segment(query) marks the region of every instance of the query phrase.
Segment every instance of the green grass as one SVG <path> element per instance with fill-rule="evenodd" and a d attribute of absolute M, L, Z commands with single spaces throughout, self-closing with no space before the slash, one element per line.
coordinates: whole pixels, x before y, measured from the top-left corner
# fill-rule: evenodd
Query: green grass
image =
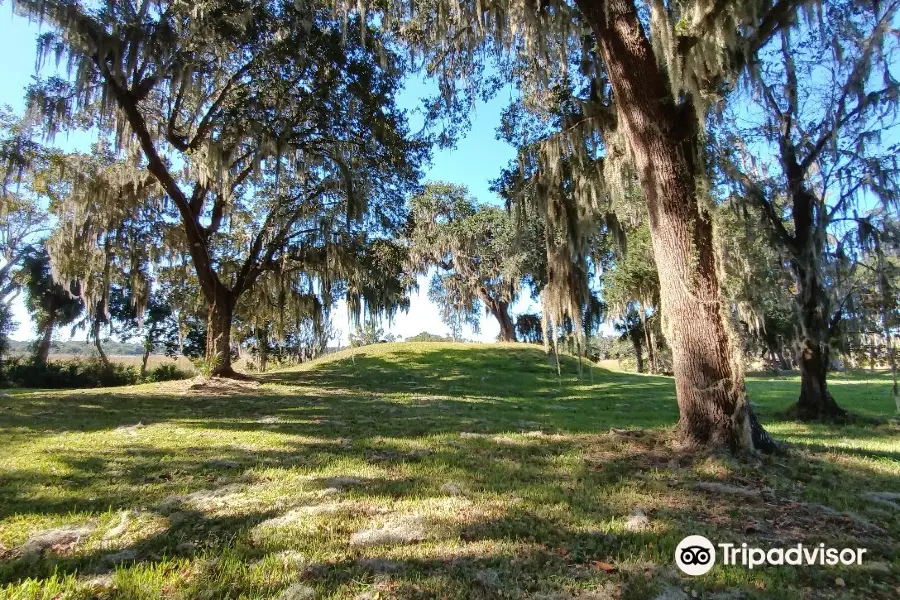
<path fill-rule="evenodd" d="M 786 378 L 748 380 L 749 394 L 770 431 L 794 445 L 791 454 L 738 461 L 726 456 L 681 455 L 668 441 L 677 414 L 672 379 L 585 368 L 579 380 L 574 359 L 564 359 L 562 378 L 540 349 L 518 345 L 383 344 L 332 355 L 304 367 L 268 374 L 262 386 L 190 390 L 185 382 L 102 390 L 20 393 L 0 398 L 0 598 L 303 598 L 629 598 L 679 597 L 676 592 L 711 598 L 895 598 L 900 592 L 900 512 L 865 499 L 865 492 L 900 492 L 900 434 L 886 378 L 834 378 L 833 392 L 843 406 L 874 421 L 844 426 L 804 425 L 779 421 L 777 415 L 796 399 L 797 382 Z M 697 533 L 718 541 L 749 542 L 765 547 L 802 543 L 868 548 L 863 567 L 771 567 L 753 570 L 719 565 L 699 579 L 680 576 L 673 562 L 674 547 L 685 535 Z M 87 526 L 83 536 L 29 555 L 22 547 L 38 533 L 65 526 Z M 752 499 L 699 490 L 700 481 L 714 481 L 761 493 Z M 350 541 L 387 532 L 408 536 L 409 541 L 365 546 Z M 626 526 L 630 512 L 639 506 L 649 515 L 649 526 L 641 531 Z"/>

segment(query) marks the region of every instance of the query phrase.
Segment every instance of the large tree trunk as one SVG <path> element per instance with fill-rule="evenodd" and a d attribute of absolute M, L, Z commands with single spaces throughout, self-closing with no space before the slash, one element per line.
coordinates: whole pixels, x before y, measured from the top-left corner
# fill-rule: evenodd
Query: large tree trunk
<path fill-rule="evenodd" d="M 231 365 L 231 329 L 234 305 L 236 299 L 231 291 L 217 283 L 214 297 L 208 306 L 206 360 L 213 366 L 210 373 L 214 376 L 232 377 L 237 376 Z"/>
<path fill-rule="evenodd" d="M 829 297 L 824 287 L 819 265 L 824 232 L 814 222 L 815 198 L 804 187 L 800 175 L 795 175 L 792 195 L 793 209 L 795 254 L 791 263 L 798 291 L 795 300 L 800 319 L 800 332 L 796 354 L 801 376 L 801 392 L 798 402 L 789 411 L 797 418 L 805 420 L 843 418 L 848 415 L 836 402 L 829 392 L 826 381 L 829 364 L 829 342 L 831 335 L 831 310 Z"/>
<path fill-rule="evenodd" d="M 797 418 L 805 420 L 815 420 L 839 417 L 846 417 L 846 411 L 839 407 L 829 392 L 826 381 L 829 357 L 829 349 L 827 344 L 823 344 L 807 337 L 798 343 L 797 356 L 801 378 L 801 390 L 798 402 L 789 411 Z"/>
<path fill-rule="evenodd" d="M 44 321 L 43 325 L 41 338 L 36 347 L 34 360 L 37 365 L 47 366 L 52 343 L 52 336 L 55 325 L 55 311 L 50 311 L 48 318 Z"/>
<path fill-rule="evenodd" d="M 509 313 L 509 303 L 505 302 L 486 301 L 486 307 L 491 314 L 498 322 L 500 327 L 500 331 L 498 339 L 501 342 L 516 342 L 515 326 Z"/>
<path fill-rule="evenodd" d="M 801 377 L 801 389 L 798 401 L 789 411 L 795 417 L 804 420 L 815 420 L 847 417 L 847 413 L 836 402 L 829 392 L 826 379 L 829 366 L 829 327 L 825 319 L 824 311 L 828 310 L 828 300 L 824 289 L 818 284 L 814 275 L 810 276 L 806 270 L 797 268 L 799 293 L 798 298 L 802 333 L 797 343 L 796 355 Z"/>
<path fill-rule="evenodd" d="M 614 94 L 619 126 L 629 141 L 648 210 L 655 258 L 660 278 L 662 309 L 667 316 L 666 336 L 673 353 L 673 368 L 680 415 L 679 425 L 681 441 L 687 447 L 729 447 L 736 450 L 773 450 L 777 447 L 755 418 L 746 398 L 742 375 L 731 364 L 725 317 L 716 271 L 711 222 L 698 206 L 694 158 L 697 135 L 692 106 L 677 106 L 631 0 L 576 1 L 593 27 Z"/>

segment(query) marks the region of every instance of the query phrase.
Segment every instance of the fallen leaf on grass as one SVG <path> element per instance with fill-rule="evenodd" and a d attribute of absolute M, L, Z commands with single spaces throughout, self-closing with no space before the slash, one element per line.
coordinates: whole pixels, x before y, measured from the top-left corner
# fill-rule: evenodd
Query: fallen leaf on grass
<path fill-rule="evenodd" d="M 612 564 L 600 561 L 592 561 L 592 565 L 595 569 L 604 571 L 606 573 L 611 573 L 615 572 L 617 568 Z"/>

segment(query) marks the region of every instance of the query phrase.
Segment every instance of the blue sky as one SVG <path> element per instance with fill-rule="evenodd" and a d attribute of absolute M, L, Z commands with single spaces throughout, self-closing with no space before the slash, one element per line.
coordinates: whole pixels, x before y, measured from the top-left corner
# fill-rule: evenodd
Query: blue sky
<path fill-rule="evenodd" d="M 478 102 L 472 117 L 472 128 L 464 138 L 459 140 L 454 149 L 435 150 L 431 166 L 426 172 L 426 180 L 444 180 L 467 186 L 473 195 L 482 202 L 498 202 L 496 196 L 488 190 L 489 183 L 514 156 L 513 148 L 495 138 L 495 133 L 503 109 L 509 104 L 511 91 L 505 89 L 489 102 Z M 35 39 L 38 32 L 37 26 L 13 15 L 11 10 L 0 13 L 0 55 L 5 57 L 0 74 L 0 105 L 9 104 L 19 113 L 24 109 L 24 91 L 35 72 Z M 400 313 L 390 325 L 384 324 L 387 332 L 406 337 L 425 331 L 445 335 L 450 331 L 441 321 L 437 308 L 427 298 L 427 279 L 421 278 L 418 292 L 412 295 L 409 313 Z M 399 101 L 402 106 L 415 110 L 421 98 L 434 92 L 430 84 L 418 78 L 410 78 Z M 34 329 L 30 319 L 20 299 L 14 308 L 19 327 L 12 337 L 19 340 L 34 339 Z M 465 336 L 481 341 L 493 341 L 499 332 L 499 327 L 491 317 L 483 317 L 479 336 L 466 331 Z M 335 325 L 341 330 L 344 342 L 351 328 L 347 319 L 346 307 L 340 302 L 334 315 Z M 526 298 L 513 309 L 516 313 L 529 310 L 530 301 Z M 61 146 L 75 145 L 72 140 L 57 139 L 55 143 Z M 59 331 L 56 339 L 68 339 L 69 331 Z M 84 333 L 78 333 L 75 338 L 83 338 Z M 421 121 L 413 115 L 411 121 Z"/>

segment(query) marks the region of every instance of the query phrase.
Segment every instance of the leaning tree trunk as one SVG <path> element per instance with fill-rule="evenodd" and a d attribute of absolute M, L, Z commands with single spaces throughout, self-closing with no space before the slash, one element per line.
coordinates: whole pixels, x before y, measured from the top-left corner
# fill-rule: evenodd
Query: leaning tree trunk
<path fill-rule="evenodd" d="M 657 368 L 654 349 L 651 334 L 648 325 L 648 321 L 646 317 L 645 309 L 641 305 L 640 315 L 644 336 L 645 344 L 647 348 L 650 371 L 651 374 L 657 374 Z"/>
<path fill-rule="evenodd" d="M 232 377 L 236 375 L 231 363 L 231 345 L 230 341 L 233 312 L 235 301 L 234 293 L 217 283 L 214 296 L 208 307 L 206 357 L 207 362 L 212 366 L 210 375 L 217 376 Z"/>
<path fill-rule="evenodd" d="M 152 350 L 152 345 L 149 340 L 146 340 L 144 346 L 144 353 L 142 357 L 142 361 L 141 366 L 140 375 L 142 379 L 146 376 L 149 358 Z"/>
<path fill-rule="evenodd" d="M 486 301 L 486 305 L 490 313 L 498 322 L 500 327 L 500 331 L 498 339 L 501 342 L 517 342 L 515 330 L 515 326 L 509 313 L 509 303 L 500 301 Z"/>
<path fill-rule="evenodd" d="M 52 309 L 43 324 L 42 336 L 36 347 L 34 360 L 36 364 L 43 366 L 47 365 L 49 359 L 49 355 L 52 343 L 52 336 L 55 325 L 55 317 L 54 312 Z"/>
<path fill-rule="evenodd" d="M 751 449 L 774 450 L 776 445 L 757 421 L 746 398 L 742 375 L 732 366 L 725 318 L 716 271 L 711 224 L 707 215 L 701 214 L 697 198 L 695 151 L 698 140 L 692 107 L 677 105 L 631 0 L 577 0 L 578 6 L 592 25 L 614 94 L 619 126 L 628 139 L 647 206 L 655 258 L 660 278 L 662 308 L 667 316 L 666 336 L 673 353 L 673 369 L 680 415 L 679 426 L 681 442 L 688 447 L 725 446 L 737 450 Z"/>
<path fill-rule="evenodd" d="M 102 302 L 97 308 L 97 312 L 93 319 L 91 334 L 98 355 L 103 365 L 108 368 L 111 366 L 109 359 L 102 347 L 101 338 L 102 320 L 101 322 L 103 306 Z"/>

